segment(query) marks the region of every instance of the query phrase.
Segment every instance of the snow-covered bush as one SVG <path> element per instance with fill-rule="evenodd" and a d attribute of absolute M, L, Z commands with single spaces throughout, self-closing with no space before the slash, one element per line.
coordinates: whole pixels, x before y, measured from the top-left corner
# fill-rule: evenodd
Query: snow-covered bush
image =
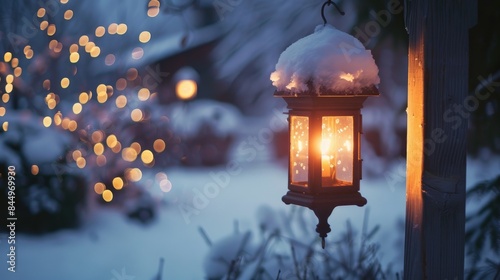
<path fill-rule="evenodd" d="M 196 100 L 192 102 L 176 103 L 169 107 L 169 114 L 173 132 L 181 138 L 184 153 L 182 163 L 189 166 L 210 165 L 217 165 L 225 163 L 228 159 L 230 149 L 235 139 L 238 130 L 241 126 L 241 115 L 237 108 L 231 105 L 211 100 Z"/>
<path fill-rule="evenodd" d="M 67 133 L 56 129 L 43 127 L 41 120 L 34 116 L 29 112 L 25 111 L 18 113 L 12 113 L 7 117 L 2 118 L 3 123 L 7 123 L 0 132 L 0 181 L 0 199 L 4 205 L 8 203 L 8 193 L 7 172 L 14 169 L 15 197 L 13 205 L 16 209 L 13 213 L 17 219 L 16 230 L 37 233 L 47 232 L 63 228 L 74 227 L 79 224 L 86 202 L 86 196 L 85 181 L 80 172 L 68 167 L 65 155 L 68 149 L 70 137 Z M 6 221 L 7 211 L 2 211 L 0 217 Z M 7 205 L 2 209 L 8 209 Z"/>
<path fill-rule="evenodd" d="M 378 255 L 379 245 L 373 243 L 372 239 L 377 232 L 379 227 L 368 228 L 366 217 L 360 234 L 347 221 L 346 231 L 339 234 L 340 238 L 332 244 L 327 245 L 326 249 L 321 249 L 320 242 L 314 230 L 315 224 L 304 216 L 304 209 L 294 207 L 290 213 L 278 212 L 267 206 L 263 206 L 258 210 L 257 217 L 260 227 L 260 231 L 257 235 L 250 232 L 241 233 L 237 231 L 231 235 L 212 244 L 203 230 L 202 232 L 210 248 L 203 265 L 208 279 L 333 279 L 384 279 L 393 277 L 390 267 L 382 267 Z M 259 240 L 252 240 L 251 236 L 259 236 Z"/>

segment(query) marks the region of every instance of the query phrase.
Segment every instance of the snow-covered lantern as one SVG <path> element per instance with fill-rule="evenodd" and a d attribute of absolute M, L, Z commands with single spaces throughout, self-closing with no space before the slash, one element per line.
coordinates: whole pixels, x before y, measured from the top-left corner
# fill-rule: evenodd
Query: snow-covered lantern
<path fill-rule="evenodd" d="M 361 107 L 368 96 L 379 96 L 377 87 L 379 83 L 378 70 L 371 53 L 355 38 L 326 24 L 317 27 L 314 33 L 295 42 L 282 53 L 276 66 L 276 71 L 271 74 L 271 80 L 277 89 L 274 95 L 283 98 L 289 106 L 289 164 L 288 193 L 281 199 L 287 204 L 293 204 L 307 207 L 313 210 L 319 220 L 316 230 L 321 238 L 323 248 L 325 243 L 324 239 L 331 230 L 327 220 L 335 206 L 348 205 L 364 206 L 367 201 L 359 192 L 362 172 L 362 162 L 360 148 L 362 128 Z"/>

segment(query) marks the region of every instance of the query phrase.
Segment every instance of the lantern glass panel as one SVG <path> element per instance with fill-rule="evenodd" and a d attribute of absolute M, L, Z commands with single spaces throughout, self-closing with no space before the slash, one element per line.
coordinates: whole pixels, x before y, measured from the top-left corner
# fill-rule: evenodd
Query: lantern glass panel
<path fill-rule="evenodd" d="M 290 129 L 290 170 L 291 184 L 308 187 L 308 173 L 309 165 L 308 167 L 309 155 L 309 117 L 305 116 L 291 116 Z"/>
<path fill-rule="evenodd" d="M 353 173 L 354 151 L 355 146 L 353 134 L 353 125 L 354 121 L 352 116 L 324 116 L 322 119 L 322 128 L 320 148 L 321 156 L 321 163 L 322 185 L 324 187 L 348 186 L 353 184 Z"/>

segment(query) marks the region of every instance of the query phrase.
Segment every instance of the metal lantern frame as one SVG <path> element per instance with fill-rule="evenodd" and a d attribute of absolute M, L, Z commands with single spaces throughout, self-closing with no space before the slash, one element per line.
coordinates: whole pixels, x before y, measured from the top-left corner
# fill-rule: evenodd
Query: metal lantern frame
<path fill-rule="evenodd" d="M 322 239 L 323 248 L 325 244 L 324 239 L 331 230 L 327 220 L 336 206 L 350 205 L 363 206 L 368 202 L 360 193 L 360 181 L 362 177 L 361 141 L 362 127 L 362 120 L 361 109 L 366 98 L 379 95 L 378 89 L 373 85 L 354 92 L 335 92 L 322 90 L 319 95 L 312 90 L 298 94 L 291 94 L 290 92 L 276 91 L 274 96 L 283 98 L 288 106 L 289 131 L 292 132 L 292 118 L 296 116 L 308 116 L 308 134 L 307 185 L 295 184 L 292 179 L 292 136 L 290 132 L 289 143 L 288 192 L 282 199 L 284 203 L 307 207 L 314 211 L 319 221 L 316 230 Z M 324 186 L 322 175 L 322 155 L 318 145 L 322 138 L 322 117 L 352 117 L 352 179 L 350 184 Z"/>

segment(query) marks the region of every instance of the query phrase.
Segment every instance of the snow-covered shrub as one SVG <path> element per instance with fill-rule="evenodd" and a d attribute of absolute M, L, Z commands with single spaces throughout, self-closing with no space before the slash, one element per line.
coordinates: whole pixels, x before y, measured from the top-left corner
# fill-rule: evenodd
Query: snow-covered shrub
<path fill-rule="evenodd" d="M 11 206 L 15 207 L 14 215 L 17 219 L 16 230 L 37 233 L 47 232 L 63 228 L 74 227 L 79 223 L 86 200 L 85 182 L 80 173 L 68 167 L 65 157 L 70 138 L 68 134 L 57 129 L 43 127 L 41 120 L 35 117 L 29 112 L 12 113 L 7 117 L 1 119 L 8 123 L 7 130 L 0 130 L 0 179 L 0 199 L 4 205 L 3 209 L 7 209 L 8 197 L 7 171 L 14 168 L 15 196 L 14 202 Z M 8 211 L 1 211 L 0 217 L 6 221 Z"/>
<path fill-rule="evenodd" d="M 257 217 L 260 226 L 259 239 L 255 241 L 250 240 L 251 232 L 241 233 L 237 232 L 213 244 L 202 230 L 205 238 L 211 249 L 205 258 L 204 269 L 208 279 L 302 279 L 384 279 L 393 277 L 390 267 L 383 267 L 378 257 L 379 251 L 379 245 L 372 242 L 373 237 L 377 232 L 379 227 L 368 228 L 366 215 L 362 230 L 359 234 L 348 221 L 346 231 L 339 234 L 340 238 L 332 244 L 327 245 L 326 249 L 321 249 L 320 242 L 314 229 L 316 224 L 304 216 L 303 208 L 294 207 L 290 213 L 278 212 L 269 207 L 262 207 L 258 210 Z"/>
<path fill-rule="evenodd" d="M 184 154 L 182 159 L 182 163 L 189 166 L 209 165 L 216 165 L 225 163 L 228 158 L 228 154 L 235 138 L 238 130 L 241 126 L 241 115 L 237 108 L 231 105 L 211 100 L 196 100 L 192 102 L 176 103 L 169 107 L 169 114 L 172 127 L 174 134 L 180 137 L 182 143 Z"/>

